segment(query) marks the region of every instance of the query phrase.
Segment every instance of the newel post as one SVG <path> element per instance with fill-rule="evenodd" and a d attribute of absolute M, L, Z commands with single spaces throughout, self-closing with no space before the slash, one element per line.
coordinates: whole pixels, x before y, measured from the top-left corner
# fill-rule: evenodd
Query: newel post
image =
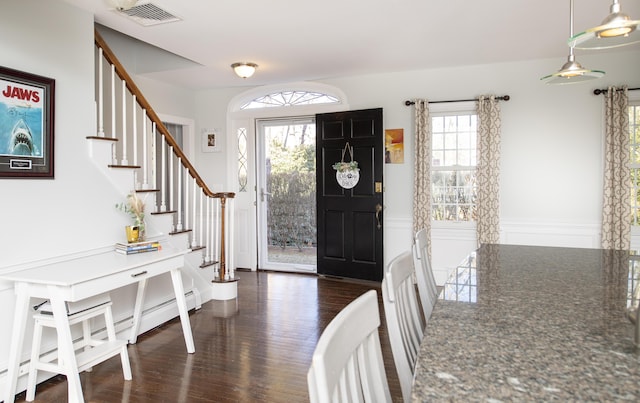
<path fill-rule="evenodd" d="M 227 263 L 226 248 L 226 236 L 227 232 L 226 228 L 227 206 L 227 199 L 232 199 L 235 197 L 235 193 L 230 192 L 228 193 L 217 193 L 216 197 L 220 198 L 221 214 L 221 228 L 220 232 L 221 236 L 220 241 L 220 249 L 219 272 L 219 281 L 225 281 L 227 272 L 226 267 Z M 230 235 L 232 238 L 232 224 L 230 222 L 229 228 Z M 230 240 L 228 245 L 232 246 L 232 241 Z M 230 256 L 233 250 L 230 246 Z M 234 220 L 231 216 L 230 221 Z"/>

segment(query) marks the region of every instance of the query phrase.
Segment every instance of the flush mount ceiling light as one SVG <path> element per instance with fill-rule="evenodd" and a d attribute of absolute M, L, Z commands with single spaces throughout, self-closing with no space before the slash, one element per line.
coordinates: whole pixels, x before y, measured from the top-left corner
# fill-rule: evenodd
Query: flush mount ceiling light
<path fill-rule="evenodd" d="M 110 2 L 114 7 L 115 9 L 119 11 L 123 11 L 128 10 L 135 6 L 137 2 L 137 0 L 110 0 Z"/>
<path fill-rule="evenodd" d="M 627 15 L 620 11 L 620 5 L 618 0 L 614 0 L 610 8 L 610 14 L 603 21 L 601 25 L 586 30 L 576 35 L 569 38 L 568 45 L 578 49 L 601 49 L 618 47 L 640 42 L 640 29 L 638 29 L 640 20 L 633 20 Z"/>
<path fill-rule="evenodd" d="M 258 66 L 257 64 L 248 62 L 238 62 L 231 65 L 236 75 L 237 75 L 241 78 L 248 78 L 252 76 L 255 72 L 255 71 Z"/>
<path fill-rule="evenodd" d="M 560 70 L 552 74 L 542 77 L 541 80 L 547 84 L 569 84 L 587 81 L 599 78 L 605 75 L 605 71 L 595 70 L 589 70 L 582 67 L 582 65 L 575 60 L 574 52 L 574 48 L 570 46 L 570 53 L 568 57 L 568 61 L 562 66 Z M 573 36 L 573 0 L 570 0 L 570 35 Z"/>

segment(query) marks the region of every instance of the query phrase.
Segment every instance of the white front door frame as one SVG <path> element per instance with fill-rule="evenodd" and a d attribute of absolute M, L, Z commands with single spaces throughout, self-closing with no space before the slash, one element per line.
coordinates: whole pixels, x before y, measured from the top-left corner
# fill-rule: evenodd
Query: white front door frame
<path fill-rule="evenodd" d="M 258 269 L 257 249 L 257 207 L 258 195 L 256 163 L 256 120 L 260 119 L 314 116 L 318 113 L 328 113 L 349 110 L 349 105 L 345 94 L 337 88 L 326 84 L 306 82 L 293 83 L 259 87 L 254 88 L 237 95 L 229 103 L 227 111 L 227 126 L 229 130 L 227 153 L 227 176 L 229 187 L 236 193 L 235 202 L 235 266 L 241 268 L 248 268 L 254 271 Z M 271 107 L 256 109 L 240 109 L 243 104 L 261 96 L 286 91 L 301 91 L 316 92 L 334 96 L 341 101 L 333 104 L 298 105 L 279 107 Z M 246 130 L 247 138 L 247 184 L 245 192 L 240 192 L 238 184 L 238 131 L 242 129 Z"/>

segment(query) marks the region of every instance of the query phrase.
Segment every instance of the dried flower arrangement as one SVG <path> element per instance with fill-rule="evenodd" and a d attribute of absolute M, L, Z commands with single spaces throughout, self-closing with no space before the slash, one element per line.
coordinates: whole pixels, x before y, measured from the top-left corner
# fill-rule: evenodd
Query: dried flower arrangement
<path fill-rule="evenodd" d="M 126 198 L 126 202 L 116 204 L 116 208 L 130 215 L 134 222 L 134 225 L 139 228 L 139 236 L 140 240 L 144 240 L 145 227 L 145 223 L 144 219 L 145 215 L 144 211 L 145 209 L 145 204 L 143 200 L 139 198 L 136 192 L 132 190 L 132 192 L 128 194 Z"/>

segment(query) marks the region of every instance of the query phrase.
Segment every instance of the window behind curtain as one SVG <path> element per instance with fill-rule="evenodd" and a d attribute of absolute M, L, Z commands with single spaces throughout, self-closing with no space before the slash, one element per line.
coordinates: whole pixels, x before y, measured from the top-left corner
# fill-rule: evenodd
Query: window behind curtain
<path fill-rule="evenodd" d="M 636 226 L 640 226 L 640 101 L 630 102 L 629 113 L 630 153 L 631 151 L 630 163 L 632 186 L 632 196 L 631 200 L 632 216 L 632 225 Z"/>
<path fill-rule="evenodd" d="M 473 112 L 462 112 L 454 114 L 446 112 L 442 114 L 432 114 L 432 150 L 431 173 L 432 201 L 432 221 L 476 221 L 476 174 L 477 156 L 476 152 L 477 128 L 477 114 Z"/>

